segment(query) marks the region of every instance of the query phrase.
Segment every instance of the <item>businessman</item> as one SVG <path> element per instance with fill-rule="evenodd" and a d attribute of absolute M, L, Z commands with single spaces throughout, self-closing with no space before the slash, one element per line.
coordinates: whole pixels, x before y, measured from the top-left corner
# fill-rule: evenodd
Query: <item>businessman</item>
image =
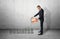
<path fill-rule="evenodd" d="M 43 35 L 43 28 L 44 16 L 44 11 L 39 4 L 38 6 L 37 4 L 37 8 L 39 12 L 35 15 L 34 16 L 35 18 L 38 14 L 39 16 L 40 24 L 41 30 L 38 32 L 41 32 L 37 35 Z"/>

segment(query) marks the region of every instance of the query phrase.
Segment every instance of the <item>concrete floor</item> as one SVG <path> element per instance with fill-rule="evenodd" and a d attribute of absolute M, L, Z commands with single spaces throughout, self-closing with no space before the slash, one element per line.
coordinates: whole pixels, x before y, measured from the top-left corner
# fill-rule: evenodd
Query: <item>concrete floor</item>
<path fill-rule="evenodd" d="M 45 32 L 43 33 L 45 34 L 38 36 L 40 35 L 37 35 L 38 30 L 37 32 L 37 30 L 32 31 L 35 33 L 31 34 L 23 34 L 11 33 L 7 32 L 9 31 L 0 30 L 0 39 L 60 39 L 60 30 L 49 30 Z"/>

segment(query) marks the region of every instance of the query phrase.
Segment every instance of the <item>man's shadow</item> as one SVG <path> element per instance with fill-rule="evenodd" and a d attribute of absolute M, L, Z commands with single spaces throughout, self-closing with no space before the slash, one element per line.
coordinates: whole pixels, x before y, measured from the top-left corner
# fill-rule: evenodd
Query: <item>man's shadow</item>
<path fill-rule="evenodd" d="M 51 14 L 50 10 L 45 7 L 44 10 L 45 12 L 43 13 L 46 13 L 44 16 L 45 21 L 44 22 L 46 29 L 44 29 L 44 33 L 48 31 L 50 29 L 51 21 Z"/>

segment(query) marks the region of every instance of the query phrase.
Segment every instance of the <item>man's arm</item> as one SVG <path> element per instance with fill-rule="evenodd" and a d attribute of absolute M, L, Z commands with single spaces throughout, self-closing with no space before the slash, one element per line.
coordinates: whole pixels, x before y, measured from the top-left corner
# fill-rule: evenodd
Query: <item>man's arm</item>
<path fill-rule="evenodd" d="M 35 18 L 38 14 L 39 16 L 39 12 L 35 15 L 34 16 Z"/>

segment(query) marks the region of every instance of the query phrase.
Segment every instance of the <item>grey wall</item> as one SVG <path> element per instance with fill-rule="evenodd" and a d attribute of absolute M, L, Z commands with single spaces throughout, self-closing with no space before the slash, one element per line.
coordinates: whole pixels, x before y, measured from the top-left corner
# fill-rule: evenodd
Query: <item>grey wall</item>
<path fill-rule="evenodd" d="M 31 23 L 31 17 L 35 15 L 38 11 L 37 11 L 36 7 L 38 4 L 41 5 L 45 12 L 45 17 L 44 26 L 45 30 L 47 28 L 56 29 L 60 29 L 60 25 L 59 27 L 60 23 L 60 19 L 59 21 L 60 15 L 60 10 L 59 12 L 60 9 L 59 0 L 0 0 L 0 28 L 23 28 L 27 27 L 28 29 L 28 27 L 32 28 L 30 27 L 35 28 L 39 28 L 39 22 L 34 24 Z"/>
<path fill-rule="evenodd" d="M 47 7 L 51 13 L 51 24 L 50 28 L 53 29 L 60 29 L 60 6 L 59 2 L 60 2 L 59 0 L 47 0 L 47 4 L 46 2 L 47 6 Z"/>
<path fill-rule="evenodd" d="M 33 27 L 37 25 L 39 24 L 32 24 L 31 22 L 31 18 L 35 13 L 36 15 L 37 10 L 36 12 L 36 7 L 35 6 L 37 5 L 35 5 L 36 3 L 35 2 L 37 1 L 29 0 L 0 0 L 0 28 L 20 28 Z M 38 1 L 37 2 L 38 4 Z M 37 27 L 38 27 L 39 26 L 37 26 Z M 35 4 L 34 4 L 34 3 L 35 3 Z"/>

